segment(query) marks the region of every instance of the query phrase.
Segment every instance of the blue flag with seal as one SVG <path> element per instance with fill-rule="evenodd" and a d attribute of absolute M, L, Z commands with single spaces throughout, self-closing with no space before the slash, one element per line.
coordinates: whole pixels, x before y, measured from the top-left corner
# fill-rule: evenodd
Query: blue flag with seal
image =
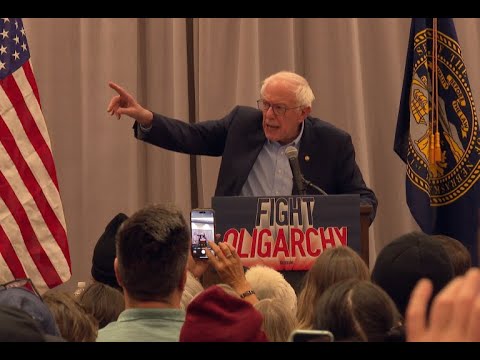
<path fill-rule="evenodd" d="M 396 129 L 394 150 L 406 164 L 406 193 L 407 203 L 413 216 L 420 227 L 426 234 L 443 234 L 461 241 L 471 253 L 473 265 L 478 264 L 478 245 L 477 230 L 479 213 L 480 195 L 478 179 L 480 178 L 480 141 L 478 137 L 478 121 L 465 66 L 452 18 L 416 18 L 412 19 L 403 86 Z"/>

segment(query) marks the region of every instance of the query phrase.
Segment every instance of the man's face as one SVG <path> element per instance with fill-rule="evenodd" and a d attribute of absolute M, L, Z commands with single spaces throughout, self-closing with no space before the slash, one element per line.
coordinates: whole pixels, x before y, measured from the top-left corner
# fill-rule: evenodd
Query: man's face
<path fill-rule="evenodd" d="M 310 111 L 310 107 L 298 107 L 292 86 L 280 81 L 274 81 L 265 87 L 262 100 L 270 106 L 267 110 L 263 110 L 263 127 L 266 138 L 271 141 L 275 141 L 284 145 L 293 141 L 299 134 L 301 124 Z M 281 113 L 286 109 L 283 115 Z"/>

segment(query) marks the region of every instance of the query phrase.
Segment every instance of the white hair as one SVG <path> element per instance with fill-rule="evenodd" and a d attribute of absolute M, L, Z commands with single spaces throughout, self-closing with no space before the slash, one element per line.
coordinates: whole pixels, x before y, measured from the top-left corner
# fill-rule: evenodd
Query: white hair
<path fill-rule="evenodd" d="M 297 297 L 295 292 L 291 285 L 287 282 L 282 274 L 271 268 L 262 265 L 258 265 L 252 267 L 246 271 L 245 276 L 255 292 L 257 297 L 259 300 L 271 298 L 274 299 L 278 299 L 282 301 L 286 304 L 287 308 L 291 310 L 293 314 L 296 314 L 297 308 Z"/>
<path fill-rule="evenodd" d="M 311 107 L 312 103 L 315 99 L 314 94 L 307 80 L 303 77 L 293 72 L 287 71 L 280 71 L 270 76 L 263 80 L 260 93 L 263 98 L 265 89 L 270 83 L 277 82 L 283 82 L 288 84 L 294 87 L 293 92 L 294 92 L 299 106 L 304 106 Z"/>

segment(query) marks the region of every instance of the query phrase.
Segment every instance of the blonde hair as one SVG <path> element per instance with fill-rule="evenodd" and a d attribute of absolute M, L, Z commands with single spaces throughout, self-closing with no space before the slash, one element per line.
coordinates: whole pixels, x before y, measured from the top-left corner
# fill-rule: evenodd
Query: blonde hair
<path fill-rule="evenodd" d="M 282 274 L 275 270 L 266 266 L 260 265 L 252 267 L 246 271 L 245 276 L 259 300 L 270 298 L 279 299 L 285 303 L 286 307 L 292 314 L 296 314 L 297 308 L 297 297 L 295 291 L 289 283 L 287 282 Z"/>
<path fill-rule="evenodd" d="M 270 298 L 261 300 L 253 306 L 263 315 L 263 329 L 270 342 L 287 342 L 289 335 L 296 327 L 296 320 L 295 316 L 281 299 L 274 299 Z"/>
<path fill-rule="evenodd" d="M 53 315 L 58 326 L 62 337 L 69 342 L 93 342 L 96 340 L 98 331 L 98 324 L 94 317 L 87 312 L 76 300 L 72 294 L 66 292 L 48 291 L 43 297 L 43 301 L 48 307 Z"/>
<path fill-rule="evenodd" d="M 299 295 L 298 302 L 297 318 L 299 322 L 299 329 L 312 329 L 314 324 L 315 315 L 313 310 L 318 299 L 325 290 L 332 285 L 340 281 L 352 278 L 362 280 L 370 280 L 370 275 L 368 267 L 360 256 L 353 250 L 346 246 L 341 246 L 334 248 L 330 248 L 323 251 L 305 277 L 305 283 Z"/>
<path fill-rule="evenodd" d="M 280 71 L 270 76 L 263 80 L 260 93 L 263 98 L 265 89 L 268 85 L 274 82 L 281 82 L 288 85 L 292 87 L 297 100 L 297 105 L 311 107 L 312 103 L 315 99 L 313 92 L 307 80 L 303 77 L 293 72 L 287 71 Z"/>
<path fill-rule="evenodd" d="M 200 282 L 189 272 L 191 271 L 187 271 L 187 279 L 185 285 L 184 291 L 183 291 L 180 303 L 180 305 L 182 309 L 186 309 L 188 305 L 196 295 L 203 291 L 204 289 Z"/>

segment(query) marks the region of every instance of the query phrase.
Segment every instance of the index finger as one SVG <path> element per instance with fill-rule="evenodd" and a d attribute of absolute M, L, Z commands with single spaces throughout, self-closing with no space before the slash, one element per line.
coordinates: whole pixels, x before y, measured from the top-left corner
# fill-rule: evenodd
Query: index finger
<path fill-rule="evenodd" d="M 119 95 L 123 96 L 128 97 L 129 95 L 122 87 L 113 82 L 109 82 L 109 87 L 115 90 Z"/>

